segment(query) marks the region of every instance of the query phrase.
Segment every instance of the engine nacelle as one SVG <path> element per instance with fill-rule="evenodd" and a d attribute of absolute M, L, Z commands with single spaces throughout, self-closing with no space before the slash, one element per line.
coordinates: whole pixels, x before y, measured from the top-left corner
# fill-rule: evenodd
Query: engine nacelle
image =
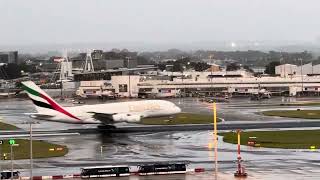
<path fill-rule="evenodd" d="M 133 123 L 138 122 L 141 120 L 141 116 L 137 115 L 123 114 L 115 114 L 117 115 L 113 115 L 112 117 L 115 122 L 129 122 Z"/>
<path fill-rule="evenodd" d="M 130 115 L 132 116 L 128 116 L 127 122 L 136 123 L 136 122 L 140 122 L 141 118 L 141 116 L 137 115 Z"/>

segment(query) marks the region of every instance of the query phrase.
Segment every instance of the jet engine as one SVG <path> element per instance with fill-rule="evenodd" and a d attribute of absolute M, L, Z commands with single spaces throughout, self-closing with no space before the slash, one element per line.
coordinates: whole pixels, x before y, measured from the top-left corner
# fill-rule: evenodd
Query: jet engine
<path fill-rule="evenodd" d="M 128 122 L 132 123 L 139 122 L 141 119 L 142 118 L 138 115 L 122 114 L 115 114 L 117 115 L 113 115 L 112 117 L 115 122 Z"/>
<path fill-rule="evenodd" d="M 141 116 L 137 115 L 130 115 L 132 116 L 128 116 L 127 122 L 133 123 L 140 122 L 141 118 Z"/>

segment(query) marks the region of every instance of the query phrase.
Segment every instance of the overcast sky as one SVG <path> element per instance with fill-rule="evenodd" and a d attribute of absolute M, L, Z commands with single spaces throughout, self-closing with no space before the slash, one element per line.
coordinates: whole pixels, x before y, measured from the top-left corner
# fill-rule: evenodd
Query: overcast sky
<path fill-rule="evenodd" d="M 320 36 L 320 0 L 314 0 L 0 0 L 0 45 L 13 44 L 56 43 L 91 42 L 116 42 L 177 43 L 200 41 L 235 41 L 239 40 L 252 41 L 279 41 L 283 40 L 306 41 L 313 41 Z"/>

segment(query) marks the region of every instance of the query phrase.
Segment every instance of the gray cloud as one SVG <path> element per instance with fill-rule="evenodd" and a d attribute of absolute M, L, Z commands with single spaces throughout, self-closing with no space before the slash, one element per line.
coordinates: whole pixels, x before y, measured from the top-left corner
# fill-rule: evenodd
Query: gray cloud
<path fill-rule="evenodd" d="M 0 0 L 0 41 L 0 45 L 13 44 L 56 43 L 89 42 L 117 42 L 178 43 L 200 41 L 228 41 L 239 40 L 260 41 L 264 40 L 277 41 L 284 40 L 311 41 L 316 39 L 319 35 L 320 29 L 319 12 L 320 1 L 314 0 L 303 1 L 299 0 L 50 0 Z"/>

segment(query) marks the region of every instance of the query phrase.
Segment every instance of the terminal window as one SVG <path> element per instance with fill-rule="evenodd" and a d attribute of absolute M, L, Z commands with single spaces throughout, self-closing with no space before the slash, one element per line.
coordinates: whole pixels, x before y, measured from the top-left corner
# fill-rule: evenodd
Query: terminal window
<path fill-rule="evenodd" d="M 128 90 L 127 84 L 119 84 L 119 92 L 127 92 Z"/>

